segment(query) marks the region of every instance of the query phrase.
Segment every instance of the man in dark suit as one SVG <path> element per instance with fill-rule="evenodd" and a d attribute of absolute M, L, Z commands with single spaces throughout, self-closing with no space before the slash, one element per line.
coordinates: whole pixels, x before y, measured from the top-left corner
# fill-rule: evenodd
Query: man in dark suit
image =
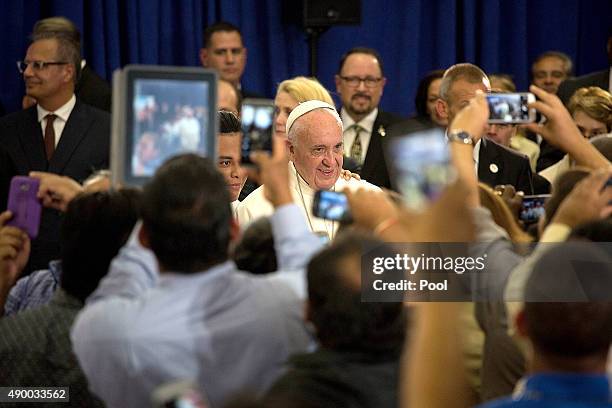
<path fill-rule="evenodd" d="M 344 155 L 358 164 L 357 171 L 363 179 L 378 186 L 390 188 L 390 182 L 383 151 L 383 140 L 387 133 L 387 128 L 403 119 L 399 116 L 379 110 L 378 106 L 381 98 L 386 81 L 380 56 L 374 49 L 357 47 L 348 51 L 341 59 L 338 73 L 335 77 L 336 89 L 342 100 L 342 108 L 340 112 L 344 127 L 343 139 L 344 145 Z"/>
<path fill-rule="evenodd" d="M 111 113 L 111 90 L 109 84 L 102 78 L 87 64 L 85 60 L 81 60 L 81 73 L 75 88 L 75 94 L 81 101 L 89 105 Z M 64 17 L 51 17 L 37 21 L 33 29 L 33 35 L 40 35 L 43 33 L 56 33 L 67 36 L 76 43 L 80 51 L 81 34 L 71 21 Z M 24 109 L 31 107 L 37 102 L 28 95 L 24 96 L 22 104 Z"/>
<path fill-rule="evenodd" d="M 27 175 L 31 171 L 44 171 L 68 176 L 78 181 L 82 181 L 97 169 L 108 168 L 110 140 L 110 117 L 108 113 L 89 106 L 76 99 L 74 92 L 81 65 L 79 47 L 69 36 L 59 33 L 44 32 L 33 35 L 33 42 L 28 49 L 25 60 L 19 64 L 26 84 L 26 93 L 38 102 L 36 106 L 3 117 L 0 121 L 0 208 L 6 208 L 10 181 L 14 175 Z M 46 267 L 49 261 L 59 256 L 59 231 L 61 216 L 56 210 L 45 209 L 42 215 L 38 238 L 32 242 L 32 251 L 28 271 Z"/>
<path fill-rule="evenodd" d="M 200 50 L 199 54 L 202 67 L 215 69 L 221 78 L 229 82 L 237 88 L 241 95 L 241 99 L 248 98 L 261 98 L 262 96 L 252 92 L 242 89 L 241 84 L 241 80 L 247 61 L 247 49 L 243 43 L 242 35 L 237 26 L 227 22 L 218 22 L 206 28 L 204 32 L 204 45 Z"/>
<path fill-rule="evenodd" d="M 474 145 L 474 158 L 479 180 L 491 186 L 506 184 L 512 184 L 517 191 L 522 191 L 527 195 L 535 193 L 532 183 L 532 175 L 528 158 L 521 154 L 513 151 L 490 140 L 483 138 Z M 485 73 L 477 66 L 467 63 L 453 65 L 447 69 L 443 77 L 440 89 L 440 98 L 437 102 L 436 108 L 441 118 L 448 118 L 449 125 L 458 112 L 468 104 L 478 89 L 486 93 L 490 91 L 490 82 Z M 460 135 L 454 135 L 447 135 L 452 138 Z M 542 192 L 542 187 L 537 189 Z"/>
<path fill-rule="evenodd" d="M 612 93 L 612 85 L 610 82 L 610 78 L 612 75 L 612 30 L 611 28 L 607 42 L 607 50 L 610 67 L 609 69 L 602 71 L 596 72 L 564 81 L 559 87 L 557 94 L 566 106 L 567 105 L 571 97 L 577 89 L 584 87 L 596 86 Z"/>

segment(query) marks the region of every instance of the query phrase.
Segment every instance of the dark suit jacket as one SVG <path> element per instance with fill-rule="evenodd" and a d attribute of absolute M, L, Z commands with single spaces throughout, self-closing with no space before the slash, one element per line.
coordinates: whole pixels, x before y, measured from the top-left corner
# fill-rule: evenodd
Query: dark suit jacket
<path fill-rule="evenodd" d="M 414 116 L 409 118 L 393 124 L 389 127 L 387 131 L 389 135 L 393 137 L 406 135 L 412 133 L 425 130 L 431 129 L 437 126 L 427 117 L 418 116 Z"/>
<path fill-rule="evenodd" d="M 582 76 L 565 80 L 559 87 L 557 94 L 564 104 L 568 104 L 570 98 L 577 89 L 584 87 L 596 86 L 608 91 L 609 89 L 609 75 L 610 71 L 608 68 L 607 70 L 596 72 Z"/>
<path fill-rule="evenodd" d="M 526 195 L 530 195 L 534 194 L 531 170 L 528 157 L 485 138 L 482 138 L 479 154 L 478 180 L 492 187 L 503 184 L 510 184 L 514 186 L 517 191 L 523 191 Z"/>
<path fill-rule="evenodd" d="M 81 182 L 96 170 L 108 168 L 109 164 L 110 136 L 110 117 L 108 113 L 82 103 L 78 98 L 76 104 L 65 126 L 53 157 L 48 163 L 45 155 L 43 135 L 37 116 L 36 106 L 10 114 L 0 119 L 0 208 L 6 209 L 10 179 L 16 175 L 26 175 L 31 171 L 45 171 L 67 176 Z M 48 262 L 53 259 L 57 259 L 59 254 L 59 229 L 62 215 L 55 210 L 45 209 L 42 215 L 38 238 L 32 243 L 32 251 L 28 270 L 47 268 Z"/>
<path fill-rule="evenodd" d="M 75 93 L 80 100 L 84 103 L 110 113 L 111 111 L 111 90 L 110 85 L 89 67 L 89 65 L 86 65 L 81 72 L 81 76 L 75 88 Z"/>
<path fill-rule="evenodd" d="M 383 144 L 384 139 L 388 134 L 388 128 L 395 123 L 401 122 L 403 118 L 391 113 L 384 112 L 379 109 L 378 114 L 373 125 L 372 132 L 367 152 L 363 163 L 359 172 L 361 178 L 375 185 L 391 189 L 391 185 L 387 166 L 384 155 Z"/>
<path fill-rule="evenodd" d="M 255 98 L 259 99 L 263 98 L 265 99 L 266 97 L 258 93 L 249 91 L 242 89 L 244 90 L 240 90 L 241 96 L 241 100 L 243 100 L 247 98 Z"/>

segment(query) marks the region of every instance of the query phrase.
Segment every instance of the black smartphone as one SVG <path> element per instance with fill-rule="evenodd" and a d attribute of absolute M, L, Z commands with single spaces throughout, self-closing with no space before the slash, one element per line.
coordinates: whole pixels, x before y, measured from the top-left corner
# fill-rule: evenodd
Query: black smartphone
<path fill-rule="evenodd" d="M 241 147 L 241 165 L 254 165 L 249 157 L 252 151 L 266 151 L 272 153 L 273 144 L 274 114 L 274 104 L 273 100 L 248 98 L 243 101 L 241 111 L 242 140 Z"/>
<path fill-rule="evenodd" d="M 488 123 L 495 124 L 515 124 L 530 123 L 536 121 L 536 111 L 527 107 L 530 103 L 535 102 L 535 96 L 531 93 L 491 93 L 486 96 L 489 107 L 489 118 Z"/>
<path fill-rule="evenodd" d="M 544 205 L 547 199 L 550 198 L 550 194 L 544 194 L 542 195 L 528 195 L 523 198 L 522 204 L 519 215 L 519 219 L 526 224 L 530 224 L 537 223 L 541 216 L 545 214 Z"/>
<path fill-rule="evenodd" d="M 318 190 L 315 194 L 313 202 L 313 215 L 317 217 L 335 221 L 350 222 L 352 219 L 347 198 L 344 193 L 326 190 Z"/>

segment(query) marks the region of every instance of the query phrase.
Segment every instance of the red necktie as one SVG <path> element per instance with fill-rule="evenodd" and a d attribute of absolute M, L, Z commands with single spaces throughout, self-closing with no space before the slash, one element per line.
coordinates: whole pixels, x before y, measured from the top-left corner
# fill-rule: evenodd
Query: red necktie
<path fill-rule="evenodd" d="M 50 160 L 54 152 L 55 148 L 55 133 L 53 125 L 54 120 L 57 116 L 53 114 L 47 114 L 46 117 L 47 121 L 45 129 L 44 141 L 45 145 L 45 149 L 47 160 Z"/>

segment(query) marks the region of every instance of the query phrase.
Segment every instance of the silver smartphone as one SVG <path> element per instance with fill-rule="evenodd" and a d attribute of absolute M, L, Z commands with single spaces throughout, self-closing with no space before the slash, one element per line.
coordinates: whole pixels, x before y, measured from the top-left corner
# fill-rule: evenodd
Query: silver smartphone
<path fill-rule="evenodd" d="M 533 93 L 493 93 L 486 96 L 490 111 L 488 123 L 495 124 L 515 124 L 530 123 L 536 121 L 536 113 L 535 109 L 530 109 L 528 105 L 536 100 Z"/>

